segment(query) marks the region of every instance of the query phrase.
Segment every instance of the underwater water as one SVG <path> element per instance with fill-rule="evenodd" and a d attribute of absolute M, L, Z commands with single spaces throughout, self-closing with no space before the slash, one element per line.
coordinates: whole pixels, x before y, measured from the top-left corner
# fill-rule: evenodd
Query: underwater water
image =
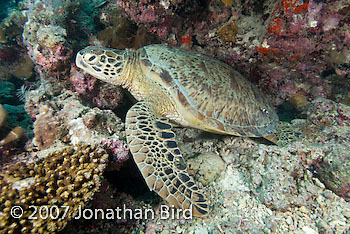
<path fill-rule="evenodd" d="M 74 1 L 24 0 L 22 1 L 0 1 L 0 233 L 133 233 L 160 234 L 273 233 L 350 233 L 350 34 L 349 5 L 347 0 L 327 1 L 268 0 L 264 1 L 184 0 L 109 0 L 78 0 Z"/>

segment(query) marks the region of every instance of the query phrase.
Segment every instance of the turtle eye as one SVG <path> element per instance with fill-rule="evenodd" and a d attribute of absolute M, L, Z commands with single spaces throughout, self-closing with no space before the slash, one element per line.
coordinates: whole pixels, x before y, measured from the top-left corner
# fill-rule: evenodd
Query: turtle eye
<path fill-rule="evenodd" d="M 264 108 L 263 108 L 260 110 L 264 113 L 269 114 L 268 110 Z"/>
<path fill-rule="evenodd" d="M 88 53 L 84 55 L 84 59 L 87 63 L 91 64 L 95 64 L 98 60 L 98 57 L 94 54 Z"/>

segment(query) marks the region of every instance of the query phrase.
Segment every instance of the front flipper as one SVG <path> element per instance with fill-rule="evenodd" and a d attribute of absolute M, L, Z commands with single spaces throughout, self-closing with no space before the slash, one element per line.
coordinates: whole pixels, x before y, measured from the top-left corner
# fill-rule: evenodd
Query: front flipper
<path fill-rule="evenodd" d="M 166 119 L 157 118 L 152 109 L 146 102 L 141 101 L 135 104 L 128 112 L 126 118 L 126 131 L 127 141 L 134 159 L 146 182 L 151 191 L 155 191 L 164 199 L 169 203 L 177 208 L 188 209 L 192 204 L 192 214 L 195 216 L 203 216 L 208 214 L 208 202 L 192 179 L 187 172 L 186 164 L 175 141 L 175 135 L 171 128 L 171 126 Z"/>

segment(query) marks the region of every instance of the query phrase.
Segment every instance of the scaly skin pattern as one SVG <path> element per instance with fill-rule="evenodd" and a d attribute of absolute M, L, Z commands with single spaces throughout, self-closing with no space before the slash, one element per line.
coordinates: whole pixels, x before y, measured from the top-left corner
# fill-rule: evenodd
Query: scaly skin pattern
<path fill-rule="evenodd" d="M 151 45 L 140 49 L 140 61 L 142 73 L 149 78 L 167 89 L 167 96 L 170 96 L 175 104 L 176 109 L 184 118 L 185 122 L 180 122 L 180 124 L 212 132 L 242 136 L 257 137 L 272 133 L 276 128 L 278 124 L 278 118 L 276 113 L 266 97 L 255 87 L 239 73 L 226 64 L 215 59 L 192 51 L 184 50 L 174 47 L 159 45 Z"/>
<path fill-rule="evenodd" d="M 186 164 L 182 163 L 183 159 L 174 139 L 175 135 L 171 129 L 164 129 L 160 128 L 168 124 L 165 120 L 172 121 L 186 127 L 190 127 L 216 133 L 252 137 L 258 137 L 268 135 L 275 131 L 279 122 L 277 115 L 268 99 L 255 87 L 238 72 L 226 64 L 213 58 L 194 52 L 164 45 L 148 45 L 136 51 L 121 50 L 99 47 L 88 47 L 78 52 L 76 59 L 76 65 L 97 78 L 109 83 L 126 87 L 139 102 L 129 110 L 126 120 L 126 134 L 134 159 L 150 189 L 155 191 L 172 205 L 178 208 L 194 207 L 194 216 L 205 216 L 208 212 L 208 203 L 202 192 L 198 188 L 186 172 Z"/>
<path fill-rule="evenodd" d="M 159 118 L 155 113 L 152 106 L 146 101 L 141 101 L 137 103 L 128 111 L 126 119 L 126 132 L 128 144 L 134 160 L 151 191 L 155 191 L 170 204 L 177 208 L 185 210 L 191 209 L 194 216 L 203 216 L 208 214 L 208 202 L 203 193 L 188 174 L 187 167 L 175 140 L 175 134 L 172 130 L 172 126 L 169 124 L 168 119 Z"/>
<path fill-rule="evenodd" d="M 164 45 L 149 45 L 134 52 L 96 47 L 88 47 L 77 54 L 77 66 L 84 56 L 78 55 L 83 52 L 86 57 L 95 55 L 98 61 L 92 66 L 102 71 L 93 70 L 83 63 L 80 63 L 84 70 L 100 79 L 115 85 L 121 85 L 130 90 L 137 100 L 148 99 L 153 99 L 155 104 L 161 115 L 165 116 L 181 125 L 217 133 L 253 137 L 258 137 L 270 134 L 276 130 L 278 123 L 277 115 L 268 99 L 253 85 L 239 73 L 231 67 L 224 63 L 211 57 L 190 51 Z M 111 72 L 107 65 L 117 66 L 121 66 Z M 114 64 L 108 62 L 108 58 L 113 59 Z"/>

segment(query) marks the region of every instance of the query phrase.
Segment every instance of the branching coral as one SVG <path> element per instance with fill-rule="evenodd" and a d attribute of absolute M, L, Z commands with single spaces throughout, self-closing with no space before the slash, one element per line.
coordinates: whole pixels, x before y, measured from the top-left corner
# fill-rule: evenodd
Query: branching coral
<path fill-rule="evenodd" d="M 0 174 L 0 204 L 1 208 L 0 217 L 0 233 L 54 233 L 63 229 L 69 220 L 78 213 L 78 209 L 84 207 L 86 202 L 92 199 L 94 193 L 98 190 L 101 183 L 101 177 L 108 160 L 108 156 L 103 149 L 94 146 L 82 145 L 75 147 L 67 147 L 45 154 L 43 158 L 38 159 L 26 164 L 18 162 L 14 165 L 9 165 L 4 172 Z M 21 207 L 23 214 L 18 220 L 11 216 L 11 208 L 15 206 Z M 46 213 L 41 210 L 34 213 L 33 205 L 38 208 L 43 207 L 47 208 Z M 53 211 L 52 215 L 47 213 Z"/>

